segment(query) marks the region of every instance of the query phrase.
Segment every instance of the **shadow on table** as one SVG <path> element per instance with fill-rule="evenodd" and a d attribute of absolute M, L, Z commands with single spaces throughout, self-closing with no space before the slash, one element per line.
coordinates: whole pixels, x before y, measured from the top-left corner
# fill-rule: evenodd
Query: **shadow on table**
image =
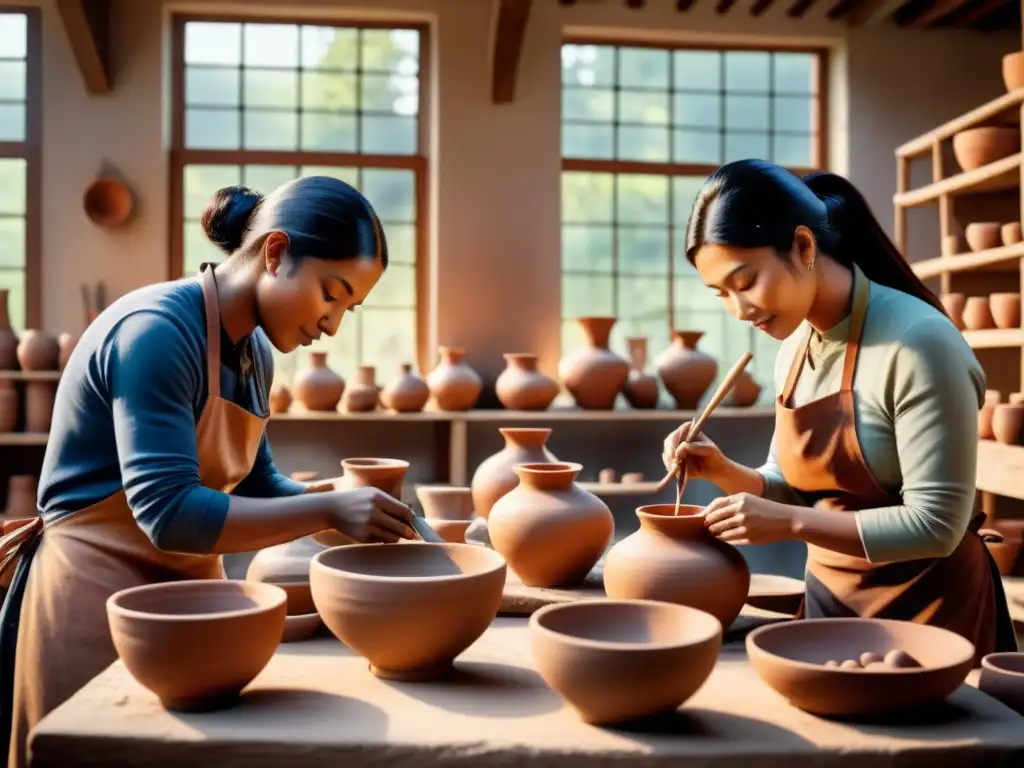
<path fill-rule="evenodd" d="M 651 747 L 655 753 L 670 743 L 674 744 L 673 750 L 678 749 L 678 739 L 684 739 L 708 742 L 725 741 L 735 745 L 738 752 L 742 752 L 743 745 L 772 744 L 772 751 L 817 751 L 818 747 L 797 734 L 775 725 L 751 718 L 698 708 L 684 707 L 671 712 L 613 726 L 601 726 L 605 730 L 629 737 L 637 742 Z"/>

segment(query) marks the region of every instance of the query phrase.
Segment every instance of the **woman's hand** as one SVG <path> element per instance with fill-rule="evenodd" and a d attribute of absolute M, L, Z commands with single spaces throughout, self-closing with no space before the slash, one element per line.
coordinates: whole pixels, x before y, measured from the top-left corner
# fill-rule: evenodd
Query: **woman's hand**
<path fill-rule="evenodd" d="M 395 543 L 400 539 L 416 539 L 416 533 L 410 525 L 413 513 L 409 507 L 379 489 L 367 487 L 329 493 L 329 518 L 334 529 L 360 543 L 373 542 Z"/>
<path fill-rule="evenodd" d="M 724 472 L 726 460 L 718 446 L 705 436 L 702 432 L 692 439 L 688 437 L 692 421 L 688 421 L 674 431 L 664 440 L 663 461 L 667 470 L 671 471 L 677 466 L 685 466 L 687 474 L 690 478 L 701 478 L 713 481 Z"/>
<path fill-rule="evenodd" d="M 773 543 L 794 537 L 793 508 L 749 493 L 741 493 L 713 500 L 705 509 L 705 527 L 717 538 L 735 545 L 752 545 Z"/>

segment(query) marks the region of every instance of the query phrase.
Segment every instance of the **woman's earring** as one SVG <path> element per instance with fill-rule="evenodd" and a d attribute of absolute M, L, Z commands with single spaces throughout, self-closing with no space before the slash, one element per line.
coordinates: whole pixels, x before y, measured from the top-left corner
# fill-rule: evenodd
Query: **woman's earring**
<path fill-rule="evenodd" d="M 807 270 L 809 271 L 813 271 L 814 264 L 813 259 L 810 263 L 809 261 L 807 265 Z"/>

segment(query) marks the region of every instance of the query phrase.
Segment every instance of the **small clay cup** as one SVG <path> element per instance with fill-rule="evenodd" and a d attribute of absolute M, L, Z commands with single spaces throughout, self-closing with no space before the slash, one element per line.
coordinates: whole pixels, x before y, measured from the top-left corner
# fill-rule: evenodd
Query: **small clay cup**
<path fill-rule="evenodd" d="M 997 292 L 990 295 L 989 302 L 991 312 L 995 326 L 1002 329 L 1019 328 L 1021 324 L 1021 294 L 1017 292 Z"/>
<path fill-rule="evenodd" d="M 532 614 L 528 623 L 532 656 L 540 676 L 574 708 L 584 722 L 597 725 L 625 722 L 674 710 L 688 700 L 706 681 L 717 661 L 722 642 L 722 624 L 713 616 L 696 608 L 655 601 L 590 599 L 545 606 Z"/>
<path fill-rule="evenodd" d="M 981 330 L 993 328 L 995 324 L 991 311 L 988 296 L 966 298 L 963 313 L 963 322 L 966 329 L 973 330 Z"/>
<path fill-rule="evenodd" d="M 986 655 L 982 659 L 982 669 L 978 684 L 979 689 L 1024 716 L 1024 652 L 1001 652 Z"/>
<path fill-rule="evenodd" d="M 999 247 L 1001 243 L 1001 222 L 975 222 L 967 225 L 965 229 L 965 238 L 971 251 L 978 252 Z"/>
<path fill-rule="evenodd" d="M 941 303 L 950 319 L 958 330 L 964 330 L 964 326 L 963 313 L 966 301 L 966 297 L 963 293 L 955 292 L 943 293 L 940 296 Z"/>
<path fill-rule="evenodd" d="M 1012 245 L 1021 242 L 1023 238 L 1022 233 L 1021 222 L 1015 221 L 1001 225 L 1001 239 L 1004 246 Z"/>
<path fill-rule="evenodd" d="M 994 406 L 992 417 L 992 430 L 995 438 L 998 442 L 1009 445 L 1016 445 L 1020 443 L 1022 428 L 1024 428 L 1024 404 L 1003 403 Z"/>
<path fill-rule="evenodd" d="M 436 519 L 449 521 L 460 520 L 471 520 L 474 512 L 471 488 L 464 486 L 454 486 L 441 484 L 433 485 L 417 485 L 415 491 L 423 510 L 424 517 L 429 520 Z"/>
<path fill-rule="evenodd" d="M 961 131 L 953 136 L 952 142 L 955 159 L 964 171 L 970 171 L 1009 156 L 1020 151 L 1021 142 L 1020 129 L 1016 127 L 982 126 Z"/>

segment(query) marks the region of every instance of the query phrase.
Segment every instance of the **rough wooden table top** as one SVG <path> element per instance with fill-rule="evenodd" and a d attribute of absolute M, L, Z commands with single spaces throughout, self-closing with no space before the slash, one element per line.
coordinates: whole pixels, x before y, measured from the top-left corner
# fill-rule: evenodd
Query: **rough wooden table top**
<path fill-rule="evenodd" d="M 741 638 L 727 644 L 709 680 L 679 712 L 632 730 L 585 726 L 533 669 L 526 621 L 522 618 L 498 618 L 484 636 L 458 659 L 456 679 L 442 683 L 396 683 L 372 677 L 364 661 L 331 637 L 283 646 L 233 709 L 203 714 L 170 714 L 116 662 L 40 724 L 32 740 L 33 766 L 219 766 L 287 766 L 293 768 L 332 766 L 489 766 L 518 765 L 593 768 L 658 765 L 725 766 L 745 768 L 926 765 L 941 762 L 959 766 L 1024 766 L 1024 718 L 967 684 L 936 710 L 916 718 L 864 725 L 829 721 L 796 710 L 761 682 L 747 662 Z"/>

